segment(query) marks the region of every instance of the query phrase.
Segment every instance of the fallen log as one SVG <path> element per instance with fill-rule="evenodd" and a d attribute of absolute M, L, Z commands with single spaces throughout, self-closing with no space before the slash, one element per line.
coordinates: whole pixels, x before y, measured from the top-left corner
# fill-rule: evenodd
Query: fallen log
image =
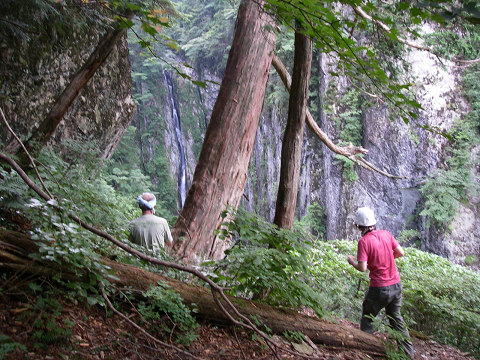
<path fill-rule="evenodd" d="M 230 300 L 243 315 L 260 320 L 262 324 L 268 327 L 273 334 L 281 335 L 285 332 L 290 331 L 300 332 L 309 337 L 313 343 L 341 348 L 356 349 L 369 353 L 379 355 L 385 355 L 385 345 L 381 339 L 354 328 L 344 326 L 302 314 L 295 310 L 284 308 L 278 308 L 244 299 L 229 296 Z M 116 285 L 143 291 L 147 290 L 151 285 L 155 285 L 159 282 L 167 283 L 181 295 L 187 305 L 195 304 L 198 311 L 196 315 L 207 321 L 220 325 L 229 325 L 231 322 L 213 300 L 211 291 L 205 287 L 192 285 L 132 266 L 109 260 L 104 260 L 106 264 L 112 268 L 118 280 L 115 280 Z M 0 268 L 14 270 L 18 272 L 47 276 L 60 273 L 67 279 L 71 280 L 75 275 L 67 269 L 58 269 L 59 265 L 55 263 L 40 262 L 27 256 L 39 250 L 37 244 L 25 234 L 0 228 Z"/>

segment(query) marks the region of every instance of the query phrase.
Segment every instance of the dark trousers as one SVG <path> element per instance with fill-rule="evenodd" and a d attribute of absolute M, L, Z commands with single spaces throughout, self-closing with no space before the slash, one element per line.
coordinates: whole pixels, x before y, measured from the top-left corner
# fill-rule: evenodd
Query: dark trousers
<path fill-rule="evenodd" d="M 369 333 L 373 333 L 374 330 L 372 324 L 373 318 L 377 316 L 381 309 L 385 308 L 386 314 L 392 328 L 401 332 L 405 335 L 406 339 L 402 340 L 400 344 L 407 355 L 412 358 L 414 354 L 413 346 L 410 340 L 409 333 L 400 312 L 402 301 L 402 286 L 400 282 L 391 286 L 381 287 L 370 287 L 366 292 L 362 307 L 362 316 L 360 326 L 362 331 Z"/>

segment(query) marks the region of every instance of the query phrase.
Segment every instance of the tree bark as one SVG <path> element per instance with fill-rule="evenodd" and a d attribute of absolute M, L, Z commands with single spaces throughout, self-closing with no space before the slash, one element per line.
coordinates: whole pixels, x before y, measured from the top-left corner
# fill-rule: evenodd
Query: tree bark
<path fill-rule="evenodd" d="M 117 26 L 115 28 L 108 30 L 104 36 L 102 37 L 94 51 L 83 65 L 75 74 L 71 81 L 58 98 L 47 116 L 24 144 L 31 155 L 35 157 L 36 155 L 49 140 L 62 120 L 64 115 L 67 111 L 80 92 L 104 62 L 121 37 L 125 35 L 128 28 Z M 6 152 L 12 154 L 20 152 L 20 147 L 17 141 L 15 139 L 6 146 Z M 131 14 L 126 17 L 130 18 L 134 15 Z"/>
<path fill-rule="evenodd" d="M 263 304 L 239 298 L 229 297 L 230 301 L 245 315 L 250 317 L 254 316 L 271 329 L 272 333 L 281 335 L 286 331 L 299 331 L 310 338 L 312 342 L 340 348 L 356 349 L 375 354 L 385 354 L 385 347 L 381 339 L 356 329 L 329 322 L 301 314 L 293 309 L 279 309 Z M 110 266 L 118 279 L 116 283 L 120 286 L 142 291 L 148 290 L 152 284 L 154 286 L 160 281 L 168 283 L 172 288 L 182 296 L 185 304 L 190 306 L 194 303 L 198 311 L 195 315 L 209 322 L 220 325 L 231 325 L 232 323 L 215 303 L 211 292 L 205 287 L 189 285 L 133 266 L 105 260 L 106 265 Z M 61 268 L 57 262 L 42 262 L 32 259 L 29 254 L 38 252 L 38 246 L 28 235 L 0 228 L 0 267 L 3 271 L 14 271 L 18 274 L 44 276 L 61 276 L 64 280 L 79 281 L 78 274 L 67 268 Z M 87 276 L 84 281 L 89 281 Z"/>
<path fill-rule="evenodd" d="M 262 1 L 243 0 L 240 6 L 235 29 L 234 37 L 218 97 L 215 103 L 191 186 L 173 232 L 174 240 L 174 251 L 179 258 L 188 263 L 198 263 L 205 258 L 221 258 L 229 242 L 215 236 L 215 231 L 222 223 L 222 213 L 228 206 L 237 207 L 242 196 L 247 177 L 248 166 L 253 148 L 263 102 L 268 74 L 273 55 L 275 36 L 269 29 L 274 21 L 260 9 Z"/>
<path fill-rule="evenodd" d="M 292 229 L 296 206 L 301 164 L 301 157 L 307 105 L 308 97 L 308 90 L 310 77 L 312 57 L 312 42 L 310 38 L 296 31 L 295 36 L 295 43 L 294 64 L 291 89 L 290 93 L 288 117 L 286 128 L 282 145 L 280 179 L 276 203 L 276 209 L 274 223 L 281 228 Z"/>

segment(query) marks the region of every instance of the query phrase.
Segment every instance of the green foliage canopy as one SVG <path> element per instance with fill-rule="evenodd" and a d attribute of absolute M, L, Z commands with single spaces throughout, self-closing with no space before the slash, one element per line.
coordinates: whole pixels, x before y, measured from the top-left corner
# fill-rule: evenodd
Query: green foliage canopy
<path fill-rule="evenodd" d="M 412 121 L 428 131 L 442 132 L 427 125 L 417 123 L 418 111 L 421 107 L 410 90 L 412 83 L 402 83 L 391 74 L 391 61 L 384 61 L 383 48 L 377 46 L 379 36 L 387 39 L 390 44 L 406 43 L 408 38 L 415 40 L 420 38 L 419 26 L 426 20 L 442 24 L 446 23 L 446 18 L 426 7 L 424 2 L 394 2 L 370 1 L 365 3 L 357 0 L 325 1 L 320 5 L 317 1 L 298 1 L 266 0 L 265 10 L 278 19 L 279 23 L 294 29 L 296 23 L 300 23 L 304 33 L 313 39 L 318 50 L 325 54 L 330 54 L 338 60 L 339 72 L 332 75 L 345 75 L 361 84 L 363 89 L 370 94 L 376 94 L 382 99 L 396 108 L 405 123 Z M 452 9 L 457 3 L 450 0 L 441 1 L 443 9 Z M 473 11 L 471 5 L 465 5 L 465 9 Z M 435 2 L 429 2 L 433 9 Z M 377 36 L 364 36 L 369 33 Z"/>

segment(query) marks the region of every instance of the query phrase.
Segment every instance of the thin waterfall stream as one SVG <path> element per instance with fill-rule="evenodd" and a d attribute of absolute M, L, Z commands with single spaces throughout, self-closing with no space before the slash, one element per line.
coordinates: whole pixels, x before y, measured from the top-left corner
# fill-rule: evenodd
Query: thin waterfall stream
<path fill-rule="evenodd" d="M 178 112 L 178 108 L 174 96 L 172 79 L 170 73 L 166 70 L 164 70 L 164 77 L 168 87 L 170 97 L 173 123 L 175 128 L 176 138 L 177 144 L 179 151 L 180 162 L 179 162 L 178 185 L 178 192 L 180 200 L 180 208 L 183 208 L 186 196 L 187 186 L 186 181 L 186 164 L 185 153 L 182 139 L 181 126 L 179 117 Z"/>

